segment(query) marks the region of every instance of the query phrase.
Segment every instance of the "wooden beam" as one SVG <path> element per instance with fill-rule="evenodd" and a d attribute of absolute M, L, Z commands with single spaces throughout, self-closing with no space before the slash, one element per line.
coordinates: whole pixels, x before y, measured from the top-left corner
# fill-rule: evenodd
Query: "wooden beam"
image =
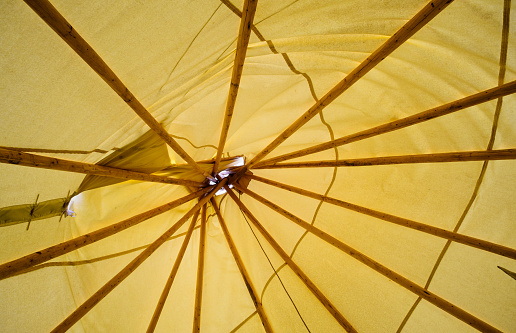
<path fill-rule="evenodd" d="M 65 254 L 108 237 L 151 218 L 175 208 L 193 199 L 201 196 L 209 191 L 212 187 L 206 187 L 169 203 L 158 207 L 117 223 L 94 231 L 81 236 L 49 247 L 33 253 L 0 265 L 0 280 L 14 275 L 21 271 Z"/>
<path fill-rule="evenodd" d="M 196 286 L 195 301 L 194 310 L 193 329 L 193 333 L 200 332 L 201 315 L 202 299 L 203 284 L 204 268 L 205 254 L 206 236 L 206 213 L 207 205 L 205 204 L 202 209 L 201 219 L 200 236 L 199 247 L 198 262 L 197 277 Z"/>
<path fill-rule="evenodd" d="M 218 168 L 227 137 L 233 113 L 241 78 L 251 31 L 252 24 L 255 13 L 258 0 L 245 0 L 243 8 L 243 15 L 241 16 L 241 20 L 237 42 L 237 46 L 229 91 L 223 123 L 213 170 L 212 174 L 215 176 L 218 172 Z"/>
<path fill-rule="evenodd" d="M 185 253 L 190 240 L 199 214 L 199 209 L 194 214 L 190 225 L 188 229 L 171 271 L 161 295 L 148 327 L 147 333 L 153 333 L 163 309 L 165 303 L 168 296 L 174 280 L 180 265 Z"/>
<path fill-rule="evenodd" d="M 77 54 L 123 99 L 144 122 L 154 131 L 180 156 L 193 167 L 196 171 L 213 180 L 211 176 L 196 163 L 181 147 L 164 128 L 147 110 L 129 90 L 103 60 L 62 15 L 57 10 L 48 0 L 24 0 L 26 4 L 30 6 Z"/>
<path fill-rule="evenodd" d="M 265 229 L 254 216 L 227 185 L 224 187 L 231 198 L 232 198 L 269 243 L 276 251 L 285 262 L 302 281 L 307 287 L 329 312 L 347 332 L 357 332 L 353 326 L 349 323 L 339 311 L 314 283 L 309 278 L 281 247 Z"/>
<path fill-rule="evenodd" d="M 247 288 L 251 298 L 255 306 L 257 312 L 261 320 L 262 324 L 264 328 L 267 333 L 271 333 L 273 332 L 272 328 L 257 292 L 246 269 L 242 259 L 232 239 L 224 219 L 216 202 L 214 198 L 211 198 L 211 203 L 215 211 L 219 221 L 230 250 L 233 256 Z"/>
<path fill-rule="evenodd" d="M 330 141 L 304 149 L 265 160 L 255 166 L 275 163 L 319 152 L 386 133 L 417 124 L 439 117 L 473 106 L 514 93 L 516 92 L 516 80 L 466 97 L 416 114 L 408 117 L 397 120 L 365 130 Z"/>
<path fill-rule="evenodd" d="M 172 184 L 196 187 L 202 186 L 202 183 L 195 181 L 179 179 L 169 177 L 147 174 L 139 172 L 99 165 L 62 159 L 50 157 L 0 148 L 0 163 L 2 163 L 32 167 L 63 171 L 110 177 L 131 180 L 145 181 Z"/>
<path fill-rule="evenodd" d="M 248 165 L 249 169 L 261 160 L 317 114 L 349 88 L 401 45 L 429 22 L 447 6 L 453 0 L 432 0 L 374 52 L 317 102 L 306 112 L 290 126 L 285 130 L 272 142 L 252 159 Z"/>
<path fill-rule="evenodd" d="M 411 220 L 399 217 L 360 206 L 333 198 L 274 181 L 253 175 L 249 175 L 250 178 L 258 181 L 296 193 L 319 200 L 363 214 L 405 227 L 409 228 L 452 241 L 493 253 L 516 260 L 516 249 L 514 249 L 487 241 L 432 226 Z M 234 184 L 237 189 L 252 196 L 251 192 L 245 192 L 238 184 Z"/>
<path fill-rule="evenodd" d="M 150 245 L 138 256 L 134 259 L 123 269 L 96 292 L 55 328 L 51 332 L 53 333 L 64 332 L 70 328 L 96 305 L 116 287 L 145 260 L 160 246 L 170 237 L 197 211 L 226 183 L 226 178 L 213 187 L 207 195 L 202 197 L 196 205 L 190 210 L 175 224 L 154 242 Z"/>
<path fill-rule="evenodd" d="M 199 210 L 199 206 L 197 205 L 188 212 L 175 224 L 160 237 L 148 247 L 96 292 L 55 328 L 51 331 L 52 333 L 65 332 L 69 329 L 105 297 L 128 276 L 156 250 L 186 222 L 189 217 Z"/>
<path fill-rule="evenodd" d="M 225 161 L 229 161 L 234 160 L 240 157 L 243 157 L 243 155 L 237 155 L 236 156 L 226 157 L 222 157 L 220 160 L 221 162 Z M 213 159 L 204 160 L 200 160 L 196 162 L 199 164 L 211 164 L 215 162 L 215 158 L 211 158 Z M 188 165 L 188 163 L 177 163 L 172 166 L 179 167 L 180 167 Z M 1 145 L 0 147 L 1 149 Z"/>
<path fill-rule="evenodd" d="M 473 327 L 483 332 L 501 332 L 494 327 L 442 298 L 393 271 L 334 237 L 310 224 L 264 198 L 248 190 L 240 188 L 235 184 L 236 188 L 258 200 L 273 210 L 289 219 L 300 226 L 329 244 L 330 244 L 379 273 L 388 278 L 392 281 L 405 288 L 460 320 Z"/>
<path fill-rule="evenodd" d="M 468 161 L 501 160 L 516 159 L 516 149 L 504 149 L 502 150 L 472 151 L 428 154 L 406 155 L 352 159 L 340 160 L 311 161 L 303 162 L 277 163 L 255 166 L 255 169 L 272 169 L 287 168 L 336 167 L 359 166 L 385 165 L 398 164 L 421 163 L 463 162 Z"/>

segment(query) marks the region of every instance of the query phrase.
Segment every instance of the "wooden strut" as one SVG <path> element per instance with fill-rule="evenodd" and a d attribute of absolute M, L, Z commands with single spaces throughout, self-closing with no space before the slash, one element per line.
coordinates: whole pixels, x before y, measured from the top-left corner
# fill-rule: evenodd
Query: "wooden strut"
<path fill-rule="evenodd" d="M 199 249 L 198 259 L 197 278 L 196 285 L 195 302 L 194 309 L 193 328 L 192 333 L 200 332 L 201 315 L 202 299 L 203 283 L 204 271 L 205 251 L 206 239 L 206 216 L 207 204 L 205 204 L 202 209 L 201 220 L 200 234 Z"/>
<path fill-rule="evenodd" d="M 197 172 L 214 181 L 214 179 L 193 160 L 181 147 L 155 118 L 147 110 L 129 90 L 102 59 L 48 0 L 24 0 L 26 4 L 32 8 L 78 55 L 125 101 L 142 120 L 166 142 L 176 153 L 193 167 Z"/>
<path fill-rule="evenodd" d="M 7 278 L 16 274 L 21 271 L 65 254 L 113 235 L 128 228 L 136 225 L 146 220 L 175 208 L 183 204 L 208 192 L 213 187 L 207 187 L 171 202 L 109 226 L 99 229 L 81 236 L 49 247 L 33 253 L 0 265 L 0 280 Z"/>
<path fill-rule="evenodd" d="M 258 0 L 245 0 L 243 9 L 237 42 L 237 46 L 229 91 L 224 118 L 220 137 L 216 156 L 212 174 L 215 176 L 218 172 L 219 165 L 227 137 L 234 109 L 238 92 L 244 64 L 249 40 L 251 32 L 251 28 L 257 5 Z"/>
<path fill-rule="evenodd" d="M 255 169 L 299 168 L 322 167 L 335 167 L 358 166 L 388 165 L 395 164 L 424 163 L 459 162 L 473 161 L 498 160 L 516 159 L 516 149 L 504 149 L 502 150 L 475 151 L 457 152 L 443 153 L 423 154 L 379 157 L 339 160 L 312 161 L 302 162 L 278 163 L 255 166 Z"/>
<path fill-rule="evenodd" d="M 181 185 L 195 187 L 201 187 L 202 183 L 195 181 L 179 179 L 169 177 L 154 175 L 128 170 L 93 164 L 56 158 L 0 148 L 0 163 L 19 165 L 30 167 L 42 168 L 70 172 L 109 177 L 131 180 L 145 181 Z"/>
<path fill-rule="evenodd" d="M 185 253 L 190 240 L 199 214 L 199 209 L 194 214 L 190 225 L 188 229 L 171 271 L 161 295 L 148 327 L 147 333 L 152 333 L 155 329 L 160 316 L 176 275 L 180 265 Z"/>
<path fill-rule="evenodd" d="M 413 115 L 365 130 L 330 141 L 304 149 L 289 153 L 265 160 L 255 166 L 268 165 L 295 158 L 308 155 L 372 137 L 414 125 L 439 117 L 444 116 L 463 109 L 511 94 L 516 93 L 516 80 L 466 97 Z"/>
<path fill-rule="evenodd" d="M 294 133 L 356 82 L 395 50 L 424 26 L 429 22 L 447 6 L 454 0 L 434 0 L 431 1 L 384 43 L 365 60 L 325 95 L 297 120 L 285 130 L 272 142 L 252 159 L 248 164 L 248 168 L 251 168 Z"/>
<path fill-rule="evenodd" d="M 264 228 L 254 216 L 240 200 L 228 186 L 224 186 L 227 192 L 251 221 L 269 243 L 298 277 L 300 278 L 307 287 L 329 312 L 347 332 L 357 332 L 353 326 L 349 323 L 339 311 L 323 293 L 317 287 L 301 269 L 290 257 L 273 238 Z"/>
<path fill-rule="evenodd" d="M 315 193 L 268 179 L 253 175 L 245 175 L 250 178 L 295 193 L 319 200 L 363 214 L 395 224 L 449 240 L 496 254 L 516 260 L 516 250 L 508 247 L 465 235 L 435 227 L 411 220 L 384 213 L 340 200 Z M 254 194 L 245 192 L 251 196 Z"/>
<path fill-rule="evenodd" d="M 330 244 L 364 264 L 401 286 L 405 288 L 460 320 L 473 327 L 483 332 L 502 332 L 494 327 L 444 299 L 411 281 L 358 251 L 339 240 L 289 212 L 251 191 L 240 187 L 234 183 L 235 188 L 249 195 L 278 213 L 284 216 L 324 241 Z"/>
<path fill-rule="evenodd" d="M 269 321 L 258 294 L 253 284 L 249 274 L 246 269 L 235 245 L 232 239 L 224 219 L 216 202 L 214 198 L 211 198 L 211 203 L 215 211 L 219 221 L 230 250 L 233 256 L 247 288 L 251 298 L 255 306 L 257 312 L 261 320 L 262 324 L 264 328 L 267 333 L 272 333 L 273 331 L 272 327 Z"/>
<path fill-rule="evenodd" d="M 197 211 L 226 183 L 226 178 L 213 187 L 207 195 L 202 197 L 196 205 L 190 210 L 176 223 L 154 242 L 150 245 L 139 255 L 134 259 L 125 267 L 87 300 L 55 328 L 51 331 L 52 333 L 65 332 L 71 327 L 87 313 L 106 296 L 128 276 L 159 247 L 170 237 Z"/>

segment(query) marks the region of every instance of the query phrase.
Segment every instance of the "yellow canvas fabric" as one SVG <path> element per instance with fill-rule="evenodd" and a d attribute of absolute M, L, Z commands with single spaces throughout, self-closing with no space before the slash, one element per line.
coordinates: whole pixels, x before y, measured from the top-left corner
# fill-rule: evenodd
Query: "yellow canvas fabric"
<path fill-rule="evenodd" d="M 228 95 L 243 1 L 50 1 L 138 99 L 196 162 L 215 158 Z M 169 147 L 163 144 L 112 89 L 22 1 L 8 0 L 0 3 L 0 146 L 65 159 L 116 166 L 185 179 L 203 180 Z M 429 2 L 425 0 L 367 1 L 259 0 L 235 107 L 221 168 L 235 167 L 237 155 L 249 161 L 380 46 Z M 516 79 L 514 0 L 456 0 L 265 158 L 273 157 L 319 144 L 422 112 Z M 411 220 L 516 249 L 514 194 L 516 164 L 512 160 L 324 168 L 252 169 L 255 175 Z M 404 227 L 252 180 L 248 188 L 344 243 L 499 330 L 516 332 L 516 281 L 497 266 L 516 273 L 515 260 Z M 473 332 L 474 328 L 418 296 L 245 194 L 236 194 L 288 255 L 358 332 Z M 196 202 L 192 201 L 107 238 L 0 281 L 0 326 L 4 332 L 49 332 L 182 217 Z M 510 95 L 422 123 L 292 160 L 309 161 L 516 148 L 516 96 Z M 28 231 L 23 222 L 0 228 L 0 264 L 110 225 L 172 201 L 192 192 L 184 186 L 134 181 L 93 184 L 70 202 L 76 217 L 33 220 Z M 339 332 L 344 330 L 227 194 L 216 197 L 231 235 L 275 332 Z M 190 224 L 189 220 L 115 289 L 70 328 L 70 332 L 145 332 Z M 209 205 L 201 319 L 201 332 L 264 332 L 263 326 L 213 210 Z M 0 163 L 0 207 L 29 204 L 63 197 L 79 189 L 85 175 Z M 198 220 L 155 331 L 186 332 L 192 331 L 200 234 Z M 144 152 L 120 159 L 116 149 L 138 146 L 143 141 L 160 143 L 144 145 Z M 508 39 L 502 39 L 504 9 L 509 14 Z M 200 165 L 210 172 L 211 161 Z"/>

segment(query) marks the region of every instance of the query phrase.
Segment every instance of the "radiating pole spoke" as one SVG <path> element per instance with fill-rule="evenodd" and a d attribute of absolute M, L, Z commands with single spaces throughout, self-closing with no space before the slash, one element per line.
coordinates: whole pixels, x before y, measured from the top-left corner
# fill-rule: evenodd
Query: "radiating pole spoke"
<path fill-rule="evenodd" d="M 128 89 L 111 69 L 93 49 L 79 34 L 48 0 L 23 0 L 69 45 L 113 90 L 114 90 L 152 130 L 156 132 L 177 154 L 187 162 L 198 172 L 210 179 L 214 180 L 211 176 L 196 163 L 181 147 L 164 128 L 149 112 Z"/>
<path fill-rule="evenodd" d="M 220 188 L 226 184 L 227 178 L 217 184 L 206 196 L 202 197 L 196 205 L 190 210 L 175 224 L 154 242 L 149 246 L 138 256 L 134 259 L 123 269 L 80 306 L 51 332 L 53 333 L 64 332 L 70 328 L 115 288 L 159 247 L 181 227 L 188 219 L 191 216 L 203 206 Z"/>
<path fill-rule="evenodd" d="M 192 221 L 188 229 L 171 271 L 154 312 L 148 327 L 147 333 L 151 333 L 155 331 L 156 326 L 165 304 L 167 298 L 180 265 L 185 253 L 190 240 L 199 214 L 199 210 L 197 210 L 192 217 Z"/>
<path fill-rule="evenodd" d="M 205 204 L 202 209 L 201 220 L 200 235 L 199 246 L 198 263 L 197 274 L 196 289 L 195 298 L 194 313 L 193 328 L 193 332 L 200 332 L 202 297 L 203 285 L 205 252 L 206 232 L 206 213 L 207 205 Z"/>
<path fill-rule="evenodd" d="M 0 280 L 10 277 L 23 270 L 29 268 L 65 254 L 113 235 L 146 220 L 175 208 L 183 204 L 208 192 L 213 187 L 209 187 L 200 190 L 161 206 L 114 224 L 86 234 L 76 238 L 49 247 L 25 256 L 0 265 Z"/>
<path fill-rule="evenodd" d="M 505 149 L 501 150 L 472 151 L 445 153 L 424 154 L 412 155 L 390 156 L 341 160 L 308 161 L 304 162 L 278 163 L 268 164 L 255 166 L 256 169 L 301 168 L 337 167 L 360 166 L 386 165 L 399 164 L 422 163 L 466 162 L 471 161 L 499 160 L 516 159 L 516 149 Z"/>
<path fill-rule="evenodd" d="M 249 175 L 250 178 L 280 188 L 312 198 L 319 200 L 363 214 L 405 227 L 466 245 L 513 259 L 516 259 L 516 249 L 514 249 L 487 241 L 428 225 L 418 222 L 381 212 L 329 197 L 288 185 L 253 175 Z M 234 186 L 243 192 L 257 199 L 259 198 L 255 193 L 241 188 L 238 184 Z"/>
<path fill-rule="evenodd" d="M 466 97 L 416 114 L 408 117 L 397 120 L 365 130 L 314 146 L 268 159 L 256 164 L 256 166 L 276 163 L 287 160 L 312 154 L 362 140 L 393 131 L 414 125 L 455 112 L 511 94 L 516 93 L 516 80 Z"/>
<path fill-rule="evenodd" d="M 198 187 L 203 184 L 199 182 L 149 174 L 105 166 L 50 157 L 0 148 L 0 163 L 2 163 L 55 170 L 101 176 L 111 177 L 129 180 L 133 180 L 155 182 L 188 186 L 194 187 Z"/>
<path fill-rule="evenodd" d="M 329 312 L 347 332 L 357 332 L 354 328 L 324 294 L 317 287 L 309 278 L 281 247 L 263 227 L 259 222 L 228 186 L 224 187 L 230 196 L 237 204 L 255 226 L 269 243 L 289 266 L 292 270 L 303 282 L 307 287 Z"/>
<path fill-rule="evenodd" d="M 241 274 L 248 291 L 258 313 L 264 328 L 267 333 L 272 333 L 273 331 L 267 316 L 257 292 L 243 263 L 242 259 L 239 254 L 237 249 L 232 239 L 224 219 L 223 218 L 219 208 L 214 198 L 212 198 L 211 203 L 216 213 L 225 237 L 231 252 Z"/>
<path fill-rule="evenodd" d="M 390 269 L 339 240 L 289 212 L 267 200 L 253 193 L 252 197 L 263 203 L 273 210 L 286 217 L 319 238 L 335 247 L 379 273 L 422 298 L 473 327 L 483 332 L 502 332 L 480 319 L 433 293 L 427 290 Z M 236 184 L 235 187 L 245 193 L 251 195 L 250 190 L 239 188 Z"/>
<path fill-rule="evenodd" d="M 233 68 L 229 92 L 226 107 L 221 134 L 220 137 L 216 156 L 212 174 L 217 175 L 220 161 L 227 137 L 236 101 L 246 54 L 249 40 L 251 32 L 251 28 L 258 0 L 245 0 L 241 18 L 241 20 L 237 42 L 237 46 Z"/>
<path fill-rule="evenodd" d="M 395 50 L 429 22 L 447 6 L 453 1 L 451 0 L 436 0 L 431 1 L 384 43 L 356 68 L 351 72 L 307 111 L 265 148 L 254 157 L 248 164 L 248 168 L 250 168 L 261 160 L 317 114 L 349 88 Z"/>

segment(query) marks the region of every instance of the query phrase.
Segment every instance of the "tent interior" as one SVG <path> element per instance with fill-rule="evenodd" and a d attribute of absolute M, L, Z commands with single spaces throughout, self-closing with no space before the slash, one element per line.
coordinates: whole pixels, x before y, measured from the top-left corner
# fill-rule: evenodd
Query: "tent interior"
<path fill-rule="evenodd" d="M 516 332 L 516 42 L 511 0 L 219 0 L 139 1 L 4 0 L 0 2 L 0 163 L 0 331 L 5 332 L 274 332 Z"/>

